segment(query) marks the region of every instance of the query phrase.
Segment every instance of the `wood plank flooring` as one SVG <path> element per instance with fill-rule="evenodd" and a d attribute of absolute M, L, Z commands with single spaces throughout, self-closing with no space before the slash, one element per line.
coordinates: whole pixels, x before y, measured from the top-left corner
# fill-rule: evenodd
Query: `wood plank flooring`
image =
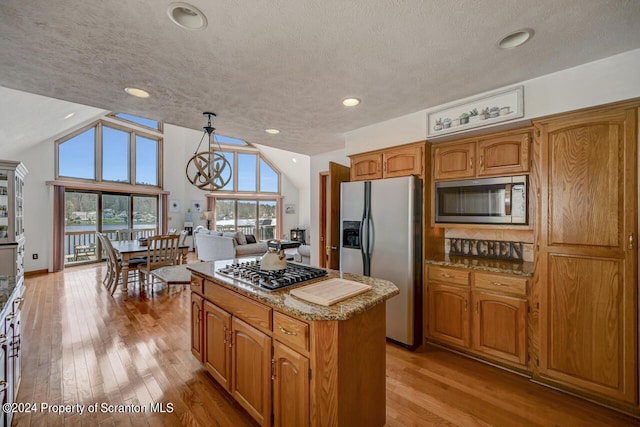
<path fill-rule="evenodd" d="M 18 402 L 57 405 L 85 405 L 85 414 L 71 413 L 57 414 L 40 412 L 15 414 L 13 426 L 254 426 L 253 421 L 210 377 L 190 353 L 189 332 L 189 291 L 186 287 L 157 285 L 152 295 L 142 294 L 133 286 L 126 301 L 118 291 L 112 298 L 100 283 L 105 270 L 101 264 L 68 268 L 65 272 L 27 278 L 23 319 L 23 374 Z M 428 345 L 412 353 L 388 343 L 387 348 L 387 426 L 612 426 L 640 425 L 639 421 L 607 409 L 532 383 L 521 377 Z M 143 405 L 147 413 L 101 412 L 102 405 Z M 171 404 L 172 412 L 149 412 L 149 403 L 162 403 L 166 411 Z M 98 403 L 98 412 L 89 413 L 86 407 Z"/>

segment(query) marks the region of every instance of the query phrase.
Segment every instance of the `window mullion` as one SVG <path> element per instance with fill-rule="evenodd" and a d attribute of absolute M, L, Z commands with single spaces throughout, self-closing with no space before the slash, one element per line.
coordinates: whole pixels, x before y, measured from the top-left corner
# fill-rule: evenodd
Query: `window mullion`
<path fill-rule="evenodd" d="M 103 146 L 102 129 L 102 123 L 98 122 L 96 127 L 95 138 L 95 147 L 94 145 L 95 153 L 95 175 L 94 179 L 99 182 L 102 182 L 102 163 L 103 159 L 102 150 Z"/>

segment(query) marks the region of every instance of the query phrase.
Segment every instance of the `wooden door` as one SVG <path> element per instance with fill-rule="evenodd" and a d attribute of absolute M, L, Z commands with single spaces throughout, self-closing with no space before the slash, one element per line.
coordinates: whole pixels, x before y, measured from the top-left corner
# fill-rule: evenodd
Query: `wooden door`
<path fill-rule="evenodd" d="M 492 176 L 511 175 L 528 172 L 530 159 L 529 160 L 530 132 L 526 131 L 485 139 L 478 140 L 478 176 Z"/>
<path fill-rule="evenodd" d="M 203 359 L 202 357 L 203 329 L 203 298 L 192 291 L 191 296 L 191 352 L 201 363 Z"/>
<path fill-rule="evenodd" d="M 539 375 L 555 384 L 634 404 L 638 404 L 637 343 L 637 158 L 636 109 L 603 111 L 570 115 L 558 119 L 539 122 L 535 136 L 540 139 L 541 164 L 540 301 L 540 360 Z"/>
<path fill-rule="evenodd" d="M 328 184 L 329 184 L 327 199 L 328 205 L 324 204 L 327 214 L 327 225 L 326 246 L 324 249 L 327 254 L 327 268 L 332 269 L 339 270 L 340 264 L 340 183 L 350 180 L 350 168 L 330 161 L 329 166 Z"/>
<path fill-rule="evenodd" d="M 233 396 L 261 426 L 271 426 L 271 338 L 257 329 L 235 317 L 232 320 L 232 382 L 231 391 Z"/>
<path fill-rule="evenodd" d="M 351 164 L 350 179 L 353 181 L 378 179 L 382 178 L 383 174 L 382 167 L 382 153 L 365 153 L 367 154 L 362 154 L 351 156 Z"/>
<path fill-rule="evenodd" d="M 420 145 L 414 145 L 416 146 L 405 147 L 394 149 L 390 149 L 382 153 L 383 171 L 383 177 L 388 178 L 415 175 L 421 176 L 422 172 L 423 163 L 422 146 Z"/>
<path fill-rule="evenodd" d="M 470 292 L 468 289 L 445 285 L 429 283 L 428 287 L 429 303 L 429 333 L 430 337 L 443 342 L 466 348 L 470 347 L 470 323 L 469 300 Z"/>
<path fill-rule="evenodd" d="M 204 341 L 204 345 L 203 364 L 207 370 L 221 386 L 229 390 L 231 389 L 231 349 L 230 345 L 231 331 L 231 315 L 225 311 L 205 300 L 203 301 L 204 313 L 204 329 L 203 333 Z"/>
<path fill-rule="evenodd" d="M 473 349 L 501 359 L 521 365 L 526 367 L 527 361 L 527 301 L 524 299 L 473 291 L 472 300 L 474 309 L 473 316 L 473 328 L 472 341 Z"/>
<path fill-rule="evenodd" d="M 273 387 L 274 427 L 296 427 L 309 425 L 310 420 L 309 405 L 309 359 L 280 343 L 275 341 L 273 345 L 274 349 L 274 378 Z"/>
<path fill-rule="evenodd" d="M 434 150 L 434 179 L 438 180 L 457 179 L 462 179 L 474 177 L 476 172 L 475 168 L 476 152 L 476 141 L 471 142 L 451 144 L 434 145 L 433 152 Z"/>

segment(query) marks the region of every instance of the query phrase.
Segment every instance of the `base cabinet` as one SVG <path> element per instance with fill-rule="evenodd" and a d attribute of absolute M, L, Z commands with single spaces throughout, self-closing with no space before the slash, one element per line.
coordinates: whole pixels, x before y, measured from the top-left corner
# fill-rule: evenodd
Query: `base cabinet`
<path fill-rule="evenodd" d="M 427 275 L 428 279 L 428 305 L 429 311 L 428 338 L 504 364 L 526 370 L 528 362 L 527 335 L 527 321 L 528 303 L 526 295 L 528 279 L 505 274 L 489 273 L 437 266 L 429 266 Z"/>
<path fill-rule="evenodd" d="M 203 354 L 203 328 L 201 324 L 203 317 L 203 298 L 195 293 L 191 293 L 191 352 L 201 363 L 203 359 L 202 352 Z"/>
<path fill-rule="evenodd" d="M 307 425 L 309 421 L 309 403 L 307 399 L 299 401 L 300 396 L 309 396 L 310 381 L 309 376 L 309 359 L 276 341 L 273 345 L 274 350 L 273 363 L 273 399 L 274 425 L 280 427 L 295 427 Z M 292 406 L 291 402 L 300 401 L 298 405 Z"/>
<path fill-rule="evenodd" d="M 527 301 L 523 299 L 480 292 L 473 292 L 473 304 L 474 308 L 473 319 L 474 330 L 472 348 L 479 352 L 523 366 L 527 364 L 527 336 L 526 332 L 527 322 Z"/>

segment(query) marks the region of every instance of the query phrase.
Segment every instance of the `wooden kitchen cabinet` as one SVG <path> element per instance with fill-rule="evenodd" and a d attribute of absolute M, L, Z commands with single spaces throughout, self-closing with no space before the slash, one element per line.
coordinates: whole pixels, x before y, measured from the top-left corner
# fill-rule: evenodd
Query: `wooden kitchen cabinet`
<path fill-rule="evenodd" d="M 429 265 L 427 277 L 428 281 L 428 333 L 430 338 L 436 341 L 454 346 L 485 358 L 522 369 L 526 369 L 528 364 L 527 331 L 528 323 L 527 278 L 513 275 Z"/>
<path fill-rule="evenodd" d="M 434 180 L 468 179 L 477 177 L 505 176 L 525 173 L 529 173 L 530 158 L 529 154 L 531 141 L 530 130 L 526 128 L 515 131 L 503 132 L 482 137 L 433 145 Z"/>
<path fill-rule="evenodd" d="M 199 295 L 195 293 L 191 293 L 191 352 L 201 363 L 203 360 L 202 354 L 203 352 L 203 334 L 204 330 L 203 325 L 203 298 Z"/>
<path fill-rule="evenodd" d="M 301 396 L 309 396 L 310 381 L 309 376 L 309 359 L 276 340 L 273 345 L 274 350 L 273 361 L 273 397 L 274 427 L 295 427 L 309 425 L 309 399 L 300 399 Z M 290 404 L 293 402 L 300 402 L 295 405 Z"/>
<path fill-rule="evenodd" d="M 434 173 L 434 179 L 439 180 L 471 178 L 475 176 L 475 159 L 476 141 L 471 142 L 459 143 L 446 143 L 434 145 L 433 150 L 434 159 L 433 163 Z"/>
<path fill-rule="evenodd" d="M 351 160 L 351 181 L 379 179 L 414 175 L 421 176 L 424 169 L 424 142 L 420 142 L 373 152 L 366 153 L 350 156 Z"/>
<path fill-rule="evenodd" d="M 204 346 L 203 362 L 204 366 L 207 370 L 221 386 L 229 391 L 231 390 L 231 348 L 229 342 L 231 335 L 231 315 L 227 312 L 208 301 L 204 301 L 203 307 L 204 323 Z"/>
<path fill-rule="evenodd" d="M 351 165 L 350 169 L 351 173 L 351 181 L 366 180 L 379 179 L 383 177 L 382 166 L 382 153 L 377 152 L 375 153 L 368 153 L 351 156 Z"/>
<path fill-rule="evenodd" d="M 629 107 L 606 107 L 558 116 L 534 122 L 536 142 L 539 146 L 540 188 L 540 231 L 537 235 L 539 247 L 539 294 L 540 316 L 538 368 L 534 373 L 537 380 L 600 400 L 637 409 L 638 404 L 637 241 L 637 118 L 638 110 L 636 105 Z"/>
<path fill-rule="evenodd" d="M 496 176 L 513 175 L 525 173 L 529 171 L 530 160 L 529 155 L 531 139 L 529 130 L 525 132 L 509 133 L 505 135 L 479 139 L 477 143 L 478 161 L 478 167 L 477 174 L 479 177 L 486 176 Z"/>
<path fill-rule="evenodd" d="M 261 426 L 271 426 L 271 412 L 272 408 L 271 395 L 271 337 L 239 319 L 233 316 L 232 320 L 231 339 L 229 345 L 232 351 L 231 366 L 232 371 L 231 380 L 231 394 Z"/>
<path fill-rule="evenodd" d="M 445 285 L 435 284 L 430 284 L 428 292 L 429 298 L 429 333 L 431 337 L 443 342 L 466 348 L 470 348 L 470 315 L 469 311 L 470 293 L 468 289 Z"/>
<path fill-rule="evenodd" d="M 527 364 L 527 300 L 525 299 L 482 292 L 474 291 L 472 297 L 474 310 L 473 315 L 473 349 L 479 352 L 515 363 L 523 366 Z"/>

